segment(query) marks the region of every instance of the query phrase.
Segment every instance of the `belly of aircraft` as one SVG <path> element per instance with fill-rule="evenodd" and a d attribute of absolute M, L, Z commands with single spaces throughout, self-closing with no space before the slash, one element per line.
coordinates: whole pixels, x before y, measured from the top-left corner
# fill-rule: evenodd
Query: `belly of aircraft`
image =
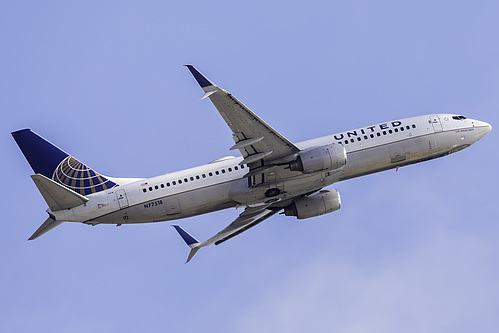
<path fill-rule="evenodd" d="M 131 205 L 128 207 L 94 219 L 92 221 L 98 223 L 118 224 L 158 222 L 179 219 L 233 207 L 237 204 L 229 198 L 228 194 L 231 184 L 226 183 L 198 189 L 176 194 L 157 198 L 152 200 Z"/>
<path fill-rule="evenodd" d="M 341 176 L 340 181 L 395 168 L 420 162 L 444 156 L 464 145 L 454 133 L 434 133 L 436 134 L 426 135 L 408 140 L 391 143 L 375 147 L 349 152 L 347 165 Z"/>

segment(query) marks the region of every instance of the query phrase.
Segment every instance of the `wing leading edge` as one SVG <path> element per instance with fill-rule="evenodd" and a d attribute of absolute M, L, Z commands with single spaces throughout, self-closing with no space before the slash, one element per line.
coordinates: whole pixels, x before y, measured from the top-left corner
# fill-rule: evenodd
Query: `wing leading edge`
<path fill-rule="evenodd" d="M 265 164 L 270 164 L 271 161 L 280 159 L 295 154 L 300 151 L 296 146 L 254 113 L 230 93 L 218 87 L 202 74 L 192 65 L 186 65 L 194 77 L 205 93 L 204 98 L 209 97 L 233 133 L 233 138 L 236 144 L 230 148 L 232 150 L 239 149 L 244 159 L 240 164 L 249 164 L 250 170 L 260 168 Z"/>
<path fill-rule="evenodd" d="M 282 135 L 254 113 L 230 93 L 217 86 L 192 65 L 186 65 L 204 92 L 202 99 L 209 97 L 220 114 L 231 130 L 235 144 L 229 149 L 233 150 L 238 149 L 243 157 L 241 164 L 247 164 L 250 170 L 245 176 L 254 178 L 251 182 L 252 186 L 257 186 L 270 178 L 263 175 L 276 169 L 279 164 L 286 160 L 295 158 L 300 149 Z M 232 223 L 212 237 L 201 243 L 179 226 L 173 226 L 191 249 L 186 263 L 190 261 L 200 248 L 213 244 L 218 245 L 257 225 L 278 212 L 282 208 L 274 208 L 271 203 L 248 207 Z M 261 175 L 258 181 L 256 175 Z"/>

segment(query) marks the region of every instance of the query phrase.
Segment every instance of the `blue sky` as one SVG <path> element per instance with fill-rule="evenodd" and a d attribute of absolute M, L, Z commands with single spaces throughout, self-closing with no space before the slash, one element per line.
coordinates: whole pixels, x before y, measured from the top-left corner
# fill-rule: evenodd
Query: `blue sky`
<path fill-rule="evenodd" d="M 194 64 L 215 83 L 228 90 L 290 140 L 299 141 L 395 119 L 424 114 L 455 113 L 486 121 L 497 127 L 499 100 L 499 47 L 497 42 L 499 7 L 496 1 L 422 1 L 412 4 L 395 1 L 356 2 L 306 1 L 198 2 L 128 1 L 44 2 L 0 3 L 1 73 L 0 77 L 1 153 L 3 231 L 0 236 L 0 332 L 176 332 L 182 330 L 246 332 L 304 331 L 353 332 L 498 332 L 499 291 L 497 202 L 497 128 L 473 147 L 449 157 L 335 184 L 342 196 L 343 209 L 325 216 L 303 221 L 277 216 L 223 245 L 204 249 L 187 265 L 183 265 L 189 250 L 168 222 L 143 225 L 94 227 L 67 223 L 33 242 L 26 240 L 46 218 L 46 205 L 29 176 L 32 172 L 9 133 L 22 128 L 31 128 L 101 173 L 117 177 L 148 177 L 199 165 L 230 154 L 231 133 L 209 100 L 199 100 L 203 93 L 183 64 Z M 178 221 L 198 239 L 206 239 L 232 221 L 239 212 L 229 210 Z"/>

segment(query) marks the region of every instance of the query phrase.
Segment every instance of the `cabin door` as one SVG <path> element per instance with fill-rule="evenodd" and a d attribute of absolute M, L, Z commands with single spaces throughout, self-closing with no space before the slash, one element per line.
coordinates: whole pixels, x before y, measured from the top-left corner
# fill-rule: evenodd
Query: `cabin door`
<path fill-rule="evenodd" d="M 432 123 L 433 129 L 434 127 L 435 132 L 441 132 L 443 130 L 441 122 L 439 117 L 435 115 L 436 116 L 430 116 L 430 122 Z"/>
<path fill-rule="evenodd" d="M 124 189 L 119 189 L 121 190 L 117 190 L 116 193 L 117 198 L 120 209 L 123 209 L 129 207 L 129 203 Z"/>

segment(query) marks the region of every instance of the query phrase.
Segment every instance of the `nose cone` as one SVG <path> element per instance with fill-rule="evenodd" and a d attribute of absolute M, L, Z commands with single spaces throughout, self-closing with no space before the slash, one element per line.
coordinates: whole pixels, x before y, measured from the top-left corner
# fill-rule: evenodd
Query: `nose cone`
<path fill-rule="evenodd" d="M 491 131 L 492 127 L 491 125 L 485 122 L 480 121 L 476 121 L 476 130 L 477 128 L 479 132 L 479 136 L 478 140 L 482 138 L 488 134 Z"/>
<path fill-rule="evenodd" d="M 486 131 L 485 135 L 489 133 L 491 131 L 492 127 L 490 124 L 486 123 L 485 122 L 486 126 Z"/>

